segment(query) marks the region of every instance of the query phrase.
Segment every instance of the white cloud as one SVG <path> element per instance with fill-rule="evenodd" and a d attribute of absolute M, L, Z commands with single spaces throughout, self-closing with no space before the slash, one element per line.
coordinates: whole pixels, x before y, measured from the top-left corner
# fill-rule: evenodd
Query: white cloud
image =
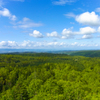
<path fill-rule="evenodd" d="M 62 47 L 68 45 L 66 43 L 62 42 L 46 42 L 48 41 L 42 42 L 37 42 L 29 41 L 25 41 L 21 44 L 20 45 L 21 48 L 27 48 L 25 47 L 30 48 L 48 48 L 46 47 L 50 48 L 55 47 L 60 47 L 61 46 Z"/>
<path fill-rule="evenodd" d="M 63 35 L 68 35 L 73 34 L 72 30 L 70 29 L 65 29 L 67 28 L 63 29 L 62 34 Z"/>
<path fill-rule="evenodd" d="M 47 33 L 47 36 L 50 37 L 59 37 L 57 32 L 55 31 L 51 32 L 53 33 Z"/>
<path fill-rule="evenodd" d="M 12 21 L 16 20 L 16 16 L 11 14 L 9 10 L 6 8 L 2 8 L 4 9 L 0 10 L 0 15 L 6 17 L 7 17 L 12 20 L 14 20 Z"/>
<path fill-rule="evenodd" d="M 79 31 L 72 31 L 72 28 L 68 29 L 64 28 L 66 29 L 63 29 L 61 38 L 64 39 L 74 38 L 76 35 L 84 35 L 83 39 L 84 38 L 87 36 L 87 38 L 91 38 L 88 36 L 90 35 L 97 32 L 96 29 L 89 27 L 82 27 L 84 28 L 80 28 Z"/>
<path fill-rule="evenodd" d="M 69 49 L 73 47 L 78 47 L 76 48 L 77 50 L 79 46 L 79 48 L 84 47 L 90 47 L 88 48 L 92 47 L 96 47 L 95 46 L 99 48 L 100 46 L 100 44 L 98 43 L 92 43 L 94 44 L 88 43 L 89 44 L 75 42 L 73 43 L 58 42 L 46 42 L 48 41 L 42 42 L 37 42 L 31 41 L 27 40 L 29 41 L 24 41 L 21 43 L 20 43 L 13 41 L 1 41 L 0 44 L 0 48 L 4 48 L 17 49 L 23 49 L 21 48 L 25 49 L 29 48 L 27 49 L 32 49 L 36 48 L 34 49 L 41 48 L 46 49 L 44 48 L 54 49 L 52 48 L 61 49 L 65 48 Z"/>
<path fill-rule="evenodd" d="M 77 34 L 91 34 L 96 32 L 97 31 L 93 28 L 89 27 L 83 27 L 85 28 L 80 28 L 80 31 L 78 32 L 75 33 Z"/>
<path fill-rule="evenodd" d="M 74 0 L 60 0 L 58 1 L 54 1 L 53 4 L 58 5 L 63 5 L 67 3 L 71 3 L 76 1 Z"/>
<path fill-rule="evenodd" d="M 14 41 L 1 41 L 0 44 L 0 48 L 9 48 L 14 47 L 12 48 L 17 47 L 17 43 Z"/>
<path fill-rule="evenodd" d="M 30 48 L 51 48 L 51 49 L 55 47 L 55 48 L 59 47 L 57 48 L 61 47 L 64 47 L 68 45 L 69 44 L 67 44 L 63 42 L 46 42 L 48 41 L 42 42 L 37 42 L 29 41 L 25 41 L 19 46 L 22 48 L 27 48 L 25 47 Z"/>
<path fill-rule="evenodd" d="M 17 45 L 18 44 L 14 41 L 8 41 L 8 46 L 11 47 L 16 47 Z"/>
<path fill-rule="evenodd" d="M 99 25 L 97 32 L 99 32 L 100 34 L 100 27 Z"/>
<path fill-rule="evenodd" d="M 35 23 L 31 20 L 28 18 L 24 17 L 22 21 L 20 21 L 13 26 L 15 28 L 23 28 L 24 30 L 24 28 L 37 27 L 44 25 L 40 23 Z"/>
<path fill-rule="evenodd" d="M 7 45 L 6 41 L 1 41 L 0 44 L 0 46 L 6 46 Z"/>
<path fill-rule="evenodd" d="M 92 37 L 92 35 L 83 35 L 82 39 L 91 39 Z"/>
<path fill-rule="evenodd" d="M 13 20 L 13 21 L 17 19 L 15 15 L 12 15 L 11 20 Z"/>
<path fill-rule="evenodd" d="M 67 36 L 62 36 L 61 38 L 63 39 L 67 39 L 69 37 Z"/>
<path fill-rule="evenodd" d="M 31 41 L 27 40 L 29 41 L 25 41 L 20 44 L 19 47 L 23 47 L 21 48 L 26 47 L 33 47 L 35 43 L 36 42 Z"/>
<path fill-rule="evenodd" d="M 62 33 L 62 37 L 60 38 L 64 39 L 73 38 L 74 34 L 74 31 L 73 33 L 71 29 L 65 29 L 67 28 L 63 29 Z"/>
<path fill-rule="evenodd" d="M 83 13 L 80 15 L 76 16 L 76 18 L 75 18 L 77 22 L 78 22 L 85 25 L 96 26 L 100 25 L 100 16 L 96 15 L 95 12 L 90 12 L 92 13 L 86 12 L 84 13 Z"/>
<path fill-rule="evenodd" d="M 75 14 L 71 12 L 72 13 L 64 14 L 65 16 L 70 18 L 71 17 L 75 18 L 77 16 Z"/>
<path fill-rule="evenodd" d="M 4 8 L 2 9 L 4 10 L 0 10 L 0 15 L 7 17 L 10 17 L 11 15 L 8 9 Z"/>
<path fill-rule="evenodd" d="M 32 34 L 31 32 L 29 35 L 36 38 L 43 38 L 43 37 L 42 33 L 38 32 L 40 31 L 34 30 Z"/>
<path fill-rule="evenodd" d="M 90 27 L 84 27 L 79 29 L 79 31 L 72 31 L 73 27 L 72 27 L 68 29 L 66 29 L 66 28 L 62 30 L 61 35 L 57 35 L 59 34 L 55 31 L 54 31 L 50 33 L 45 34 L 48 36 L 46 37 L 54 37 L 62 39 L 70 39 L 75 38 L 75 37 L 81 35 L 85 35 L 81 38 L 78 39 L 80 39 L 84 38 L 82 39 L 89 38 L 93 38 L 89 36 L 91 36 L 91 35 L 97 32 L 98 31 L 94 28 Z M 37 38 L 41 38 L 45 36 L 41 35 L 43 34 L 39 32 L 40 31 L 34 30 L 32 34 L 31 32 L 29 35 Z M 76 39 L 77 39 L 78 38 L 76 38 Z"/>
<path fill-rule="evenodd" d="M 74 36 L 72 35 L 68 35 L 60 37 L 63 39 L 67 39 L 74 38 Z"/>

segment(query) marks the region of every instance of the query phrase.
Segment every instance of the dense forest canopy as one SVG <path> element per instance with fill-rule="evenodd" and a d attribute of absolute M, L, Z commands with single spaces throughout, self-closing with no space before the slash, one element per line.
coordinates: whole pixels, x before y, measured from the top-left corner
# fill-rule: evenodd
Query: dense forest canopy
<path fill-rule="evenodd" d="M 21 53 L 17 54 L 13 53 L 14 54 L 0 54 L 0 100 L 99 100 L 100 98 L 100 58 L 98 57 L 92 57 L 74 56 L 70 56 L 66 54 L 60 54 L 40 53 Z"/>

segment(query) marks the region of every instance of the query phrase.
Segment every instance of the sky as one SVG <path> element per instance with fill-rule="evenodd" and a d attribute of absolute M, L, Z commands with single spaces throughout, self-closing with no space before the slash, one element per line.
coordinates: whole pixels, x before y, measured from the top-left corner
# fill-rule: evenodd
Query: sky
<path fill-rule="evenodd" d="M 0 49 L 42 49 L 63 50 L 87 50 L 96 49 L 94 50 L 100 49 L 100 1 L 98 0 L 0 0 Z"/>

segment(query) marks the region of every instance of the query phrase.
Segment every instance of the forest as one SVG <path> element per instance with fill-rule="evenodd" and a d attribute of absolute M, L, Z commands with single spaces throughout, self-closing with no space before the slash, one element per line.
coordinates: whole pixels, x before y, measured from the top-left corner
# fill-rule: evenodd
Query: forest
<path fill-rule="evenodd" d="M 60 51 L 52 51 L 49 53 L 60 54 L 67 54 L 73 56 L 79 56 L 92 57 L 100 57 L 100 50 L 71 50 L 65 51 L 67 50 L 62 50 Z"/>
<path fill-rule="evenodd" d="M 72 56 L 65 54 L 61 54 L 43 53 L 10 53 L 6 54 L 0 54 L 0 100 L 100 100 L 100 57 L 95 56 L 91 57 L 79 56 Z"/>
<path fill-rule="evenodd" d="M 86 50 L 84 51 L 85 50 L 81 51 L 70 52 L 70 55 L 79 56 L 92 57 L 100 57 L 100 50 Z"/>

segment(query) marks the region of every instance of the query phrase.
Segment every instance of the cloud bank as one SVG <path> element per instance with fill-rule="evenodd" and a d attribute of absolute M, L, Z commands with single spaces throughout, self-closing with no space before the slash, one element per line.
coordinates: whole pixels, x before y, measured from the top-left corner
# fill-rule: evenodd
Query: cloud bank
<path fill-rule="evenodd" d="M 28 41 L 24 41 L 21 43 L 20 43 L 13 41 L 1 41 L 0 44 L 0 48 L 4 48 L 8 49 L 6 48 L 15 49 L 23 49 L 21 48 L 25 49 L 29 48 L 27 49 L 32 49 L 39 48 L 39 49 L 43 48 L 41 49 L 45 48 L 43 49 L 48 48 L 50 49 L 55 48 L 63 48 L 61 49 L 66 48 L 67 48 L 80 47 L 78 48 L 85 47 L 98 47 L 99 49 L 100 45 L 98 42 L 98 44 L 94 43 L 93 44 L 89 43 L 87 44 L 75 42 L 71 43 L 59 42 L 46 42 L 48 41 L 44 42 L 40 42 Z"/>

